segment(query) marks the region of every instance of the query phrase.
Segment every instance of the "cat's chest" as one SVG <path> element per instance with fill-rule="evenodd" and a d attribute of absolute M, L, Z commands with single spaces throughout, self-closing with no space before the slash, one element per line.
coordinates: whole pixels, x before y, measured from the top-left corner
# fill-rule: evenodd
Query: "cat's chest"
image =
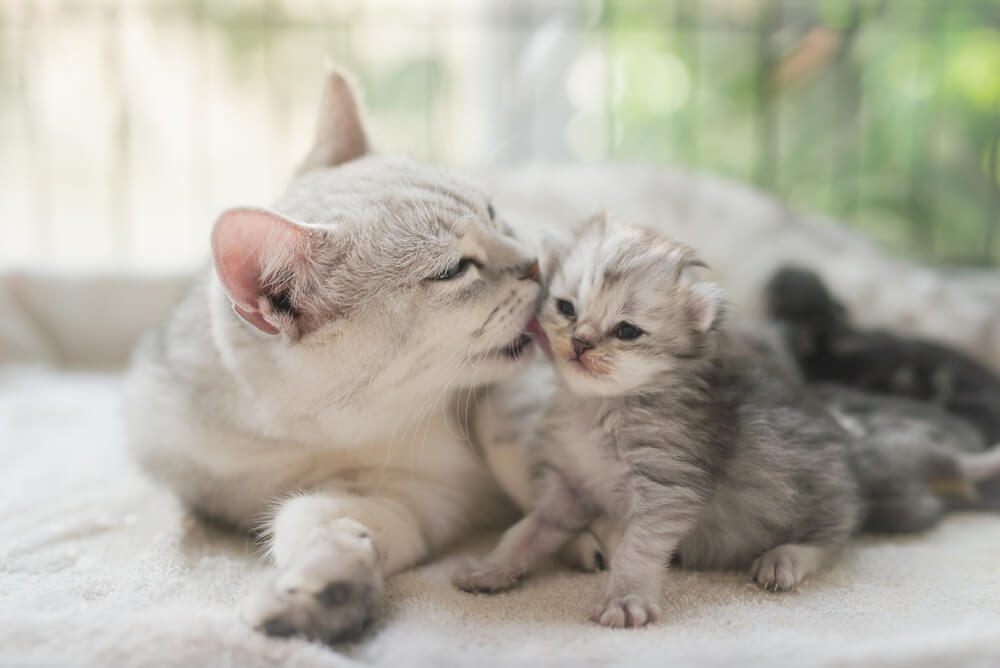
<path fill-rule="evenodd" d="M 396 414 L 385 412 L 344 411 L 337 413 L 320 411 L 314 415 L 276 420 L 270 426 L 279 437 L 282 447 L 262 447 L 241 453 L 241 468 L 258 470 L 289 485 L 306 486 L 314 482 L 335 479 L 355 480 L 362 487 L 371 480 L 383 485 L 386 480 L 399 477 L 429 480 L 450 480 L 464 477 L 481 478 L 486 469 L 454 412 L 444 407 L 425 411 L 415 419 L 401 419 L 416 411 L 402 405 Z"/>

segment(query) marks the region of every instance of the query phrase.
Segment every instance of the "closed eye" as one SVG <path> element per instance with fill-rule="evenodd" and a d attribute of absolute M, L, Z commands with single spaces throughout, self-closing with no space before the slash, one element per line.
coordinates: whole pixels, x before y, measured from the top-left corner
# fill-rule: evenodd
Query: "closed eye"
<path fill-rule="evenodd" d="M 567 300 L 563 299 L 557 299 L 556 304 L 557 310 L 562 314 L 568 318 L 575 318 L 575 308 L 573 304 Z"/>
<path fill-rule="evenodd" d="M 435 275 L 429 277 L 425 280 L 434 281 L 445 281 L 454 279 L 463 275 L 470 265 L 479 265 L 474 259 L 466 257 L 460 259 L 457 263 Z"/>

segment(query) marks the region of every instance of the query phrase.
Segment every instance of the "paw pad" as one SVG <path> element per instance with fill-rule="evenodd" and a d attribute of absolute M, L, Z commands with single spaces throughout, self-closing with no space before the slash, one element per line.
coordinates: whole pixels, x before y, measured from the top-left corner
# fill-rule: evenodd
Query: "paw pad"
<path fill-rule="evenodd" d="M 333 582 L 327 586 L 318 593 L 316 595 L 317 600 L 323 605 L 327 607 L 334 607 L 342 605 L 350 599 L 352 587 L 348 582 Z"/>

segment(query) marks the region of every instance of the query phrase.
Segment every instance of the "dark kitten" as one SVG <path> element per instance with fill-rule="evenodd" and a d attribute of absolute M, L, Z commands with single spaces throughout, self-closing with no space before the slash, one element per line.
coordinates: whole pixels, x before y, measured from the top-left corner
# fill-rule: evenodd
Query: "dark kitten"
<path fill-rule="evenodd" d="M 1000 510 L 1000 446 L 994 447 L 972 423 L 930 402 L 873 393 L 836 383 L 805 383 L 776 327 L 766 323 L 749 322 L 734 333 L 728 345 L 729 354 L 752 358 L 769 373 L 798 387 L 798 392 L 823 405 L 852 437 L 849 441 L 851 461 L 864 507 L 863 531 L 879 533 L 914 533 L 933 527 L 948 511 L 963 509 Z M 814 312 L 827 308 L 822 301 Z"/>
<path fill-rule="evenodd" d="M 978 362 L 946 346 L 881 330 L 862 330 L 854 327 L 845 308 L 836 301 L 816 274 L 801 268 L 787 267 L 778 271 L 767 284 L 765 299 L 769 316 L 778 322 L 807 382 L 825 381 L 837 383 L 873 392 L 932 402 L 972 423 L 989 443 L 1000 442 L 1000 378 Z"/>
<path fill-rule="evenodd" d="M 936 406 L 910 399 L 873 394 L 834 384 L 818 384 L 805 387 L 809 395 L 824 405 L 853 438 L 849 441 L 852 464 L 865 507 L 862 531 L 880 533 L 912 533 L 929 529 L 949 511 L 965 509 L 1000 510 L 1000 448 L 990 448 L 972 424 Z"/>

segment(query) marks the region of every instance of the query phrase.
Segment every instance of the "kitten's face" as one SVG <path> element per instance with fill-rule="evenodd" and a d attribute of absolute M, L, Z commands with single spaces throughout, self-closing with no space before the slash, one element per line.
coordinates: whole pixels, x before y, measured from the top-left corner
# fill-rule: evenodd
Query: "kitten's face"
<path fill-rule="evenodd" d="M 712 284 L 698 281 L 688 275 L 690 267 L 702 265 L 688 248 L 642 227 L 613 222 L 602 216 L 586 224 L 573 247 L 563 253 L 551 278 L 549 293 L 537 319 L 550 340 L 555 365 L 567 385 L 575 393 L 593 395 L 621 395 L 639 390 L 667 372 L 682 369 L 689 360 L 699 358 L 722 307 L 722 295 Z"/>

